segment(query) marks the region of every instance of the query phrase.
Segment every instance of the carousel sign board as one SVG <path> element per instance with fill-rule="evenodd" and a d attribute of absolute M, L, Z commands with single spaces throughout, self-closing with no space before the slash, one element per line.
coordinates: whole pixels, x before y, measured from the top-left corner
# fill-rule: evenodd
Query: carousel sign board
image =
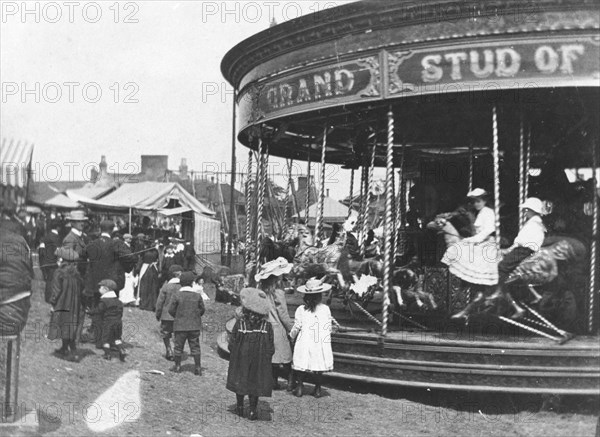
<path fill-rule="evenodd" d="M 507 89 L 537 88 L 548 85 L 555 86 L 598 86 L 600 77 L 600 42 L 597 37 L 578 38 L 563 38 L 554 39 L 505 41 L 423 49 L 390 51 L 388 55 L 388 86 L 385 93 L 389 96 L 399 96 L 445 92 L 488 91 Z"/>
<path fill-rule="evenodd" d="M 324 66 L 274 80 L 252 86 L 241 92 L 239 99 L 241 123 L 250 123 L 259 121 L 263 119 L 308 110 L 314 110 L 320 107 L 365 100 L 365 98 L 379 98 L 381 94 L 381 80 L 379 56 L 373 56 Z"/>

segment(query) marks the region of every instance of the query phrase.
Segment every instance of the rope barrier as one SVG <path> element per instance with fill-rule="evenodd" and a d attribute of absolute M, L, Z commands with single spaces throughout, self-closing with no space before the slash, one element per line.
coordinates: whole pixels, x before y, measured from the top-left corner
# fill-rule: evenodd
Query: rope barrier
<path fill-rule="evenodd" d="M 378 326 L 382 327 L 382 323 L 378 320 L 358 303 L 352 300 L 349 301 L 353 304 L 362 312 L 368 317 L 368 319 L 376 323 Z"/>
<path fill-rule="evenodd" d="M 392 205 L 393 189 L 392 185 L 393 165 L 394 127 L 394 115 L 390 106 L 387 116 L 388 117 L 386 161 L 386 197 L 385 210 L 384 233 L 384 261 L 383 284 L 383 312 L 382 316 L 383 324 L 381 334 L 383 338 L 387 335 L 388 315 L 388 311 L 390 303 L 390 299 L 389 295 L 391 287 L 391 267 L 392 263 L 391 256 L 392 218 Z"/>

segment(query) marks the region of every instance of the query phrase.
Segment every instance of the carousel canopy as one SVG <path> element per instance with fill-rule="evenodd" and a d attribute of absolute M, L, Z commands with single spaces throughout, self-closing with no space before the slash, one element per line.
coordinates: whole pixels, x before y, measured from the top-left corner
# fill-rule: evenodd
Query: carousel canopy
<path fill-rule="evenodd" d="M 227 53 L 221 64 L 222 75 L 238 90 L 239 141 L 256 150 L 259 138 L 268 142 L 270 155 L 318 162 L 326 132 L 326 162 L 355 167 L 369 162 L 371 147 L 376 146 L 375 166 L 384 166 L 387 135 L 387 112 L 392 110 L 395 121 L 394 167 L 399 167 L 403 154 L 406 168 L 418 166 L 420 162 L 450 155 L 463 160 L 471 153 L 490 157 L 493 142 L 491 109 L 497 108 L 501 150 L 518 142 L 521 121 L 531 132 L 532 146 L 531 165 L 540 167 L 552 156 L 568 167 L 582 167 L 591 162 L 591 148 L 598 135 L 600 47 L 597 43 L 600 24 L 599 2 L 587 0 L 543 0 L 526 4 L 513 0 L 463 2 L 444 0 L 421 2 L 372 0 L 352 3 L 286 22 L 257 34 L 240 43 Z"/>

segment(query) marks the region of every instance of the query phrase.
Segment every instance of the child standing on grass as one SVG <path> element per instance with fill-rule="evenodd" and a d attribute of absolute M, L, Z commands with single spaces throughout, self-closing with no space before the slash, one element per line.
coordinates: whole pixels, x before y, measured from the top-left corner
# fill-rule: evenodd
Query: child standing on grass
<path fill-rule="evenodd" d="M 321 397 L 322 393 L 321 389 L 322 373 L 333 370 L 333 355 L 331 345 L 331 339 L 332 325 L 338 325 L 331 315 L 329 307 L 321 303 L 322 293 L 329 290 L 332 286 L 315 279 L 310 279 L 305 285 L 298 288 L 299 292 L 304 294 L 304 305 L 298 307 L 295 313 L 294 325 L 290 333 L 290 339 L 296 339 L 293 355 L 292 367 L 296 374 L 298 383 L 293 393 L 300 398 L 303 394 L 303 381 L 306 372 L 313 372 L 315 383 L 313 396 L 317 398 Z"/>
<path fill-rule="evenodd" d="M 181 288 L 180 281 L 180 277 L 183 271 L 182 267 L 176 264 L 170 267 L 169 270 L 170 279 L 161 288 L 156 305 L 156 310 L 155 312 L 156 318 L 160 323 L 160 333 L 164 343 L 166 350 L 165 358 L 171 362 L 173 359 L 173 351 L 171 345 L 171 339 L 173 332 L 173 324 L 174 318 L 168 312 L 173 294 Z"/>
<path fill-rule="evenodd" d="M 99 282 L 100 302 L 97 308 L 97 312 L 101 320 L 102 329 L 101 333 L 102 347 L 105 354 L 103 359 L 111 360 L 111 347 L 115 347 L 118 351 L 120 360 L 124 363 L 126 354 L 125 354 L 122 343 L 122 330 L 123 304 L 117 296 L 115 291 L 117 286 L 114 280 L 106 279 Z"/>
<path fill-rule="evenodd" d="M 202 320 L 201 318 L 205 311 L 204 302 L 200 293 L 196 292 L 193 285 L 195 278 L 194 272 L 183 272 L 180 277 L 180 282 L 181 288 L 173 294 L 169 308 L 169 314 L 174 318 L 173 329 L 175 336 L 175 343 L 174 356 L 175 366 L 172 370 L 178 374 L 181 370 L 181 362 L 186 339 L 190 348 L 190 352 L 194 359 L 195 365 L 194 375 L 201 375 L 201 360 L 200 333 L 202 326 Z"/>
<path fill-rule="evenodd" d="M 52 306 L 52 310 L 48 335 L 49 340 L 62 339 L 62 347 L 54 352 L 58 355 L 71 359 L 76 352 L 76 340 L 77 328 L 83 316 L 81 297 L 83 289 L 83 281 L 76 265 L 79 259 L 78 253 L 72 249 L 62 247 L 56 250 L 56 255 L 59 267 L 54 272 L 51 282 L 51 294 L 49 301 Z"/>
<path fill-rule="evenodd" d="M 266 293 L 255 288 L 245 288 L 241 290 L 240 297 L 242 305 L 242 317 L 237 320 L 229 339 L 229 346 L 230 356 L 226 388 L 236 394 L 237 403 L 236 414 L 243 418 L 243 412 L 244 396 L 249 395 L 249 420 L 258 420 L 257 406 L 259 397 L 268 397 L 272 395 L 273 382 L 271 364 L 272 357 L 274 353 L 274 336 L 272 326 L 268 321 L 269 303 Z"/>

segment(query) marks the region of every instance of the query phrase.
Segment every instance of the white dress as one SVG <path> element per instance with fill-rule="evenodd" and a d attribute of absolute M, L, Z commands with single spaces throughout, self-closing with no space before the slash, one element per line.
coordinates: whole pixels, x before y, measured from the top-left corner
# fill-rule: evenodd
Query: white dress
<path fill-rule="evenodd" d="M 318 304 L 315 309 L 315 312 L 311 312 L 305 309 L 304 305 L 298 307 L 295 313 L 294 325 L 290 333 L 291 337 L 296 339 L 293 355 L 293 359 L 292 366 L 294 370 L 303 371 L 320 372 L 324 372 L 333 370 L 333 355 L 331 345 L 331 332 L 333 321 L 329 307 L 323 304 Z"/>
<path fill-rule="evenodd" d="M 494 239 L 491 235 L 495 230 L 495 215 L 493 210 L 489 207 L 485 207 L 480 210 L 474 223 L 475 233 L 472 237 L 465 238 L 457 242 L 450 245 L 447 249 L 441 261 L 448 266 L 451 273 L 469 283 L 485 285 L 496 285 L 498 282 L 498 270 L 497 266 L 500 259 L 500 255 Z"/>
<path fill-rule="evenodd" d="M 119 293 L 119 300 L 125 305 L 136 302 L 135 293 L 135 288 L 137 285 L 137 277 L 133 275 L 133 271 L 125 274 L 125 284 L 123 289 Z"/>

